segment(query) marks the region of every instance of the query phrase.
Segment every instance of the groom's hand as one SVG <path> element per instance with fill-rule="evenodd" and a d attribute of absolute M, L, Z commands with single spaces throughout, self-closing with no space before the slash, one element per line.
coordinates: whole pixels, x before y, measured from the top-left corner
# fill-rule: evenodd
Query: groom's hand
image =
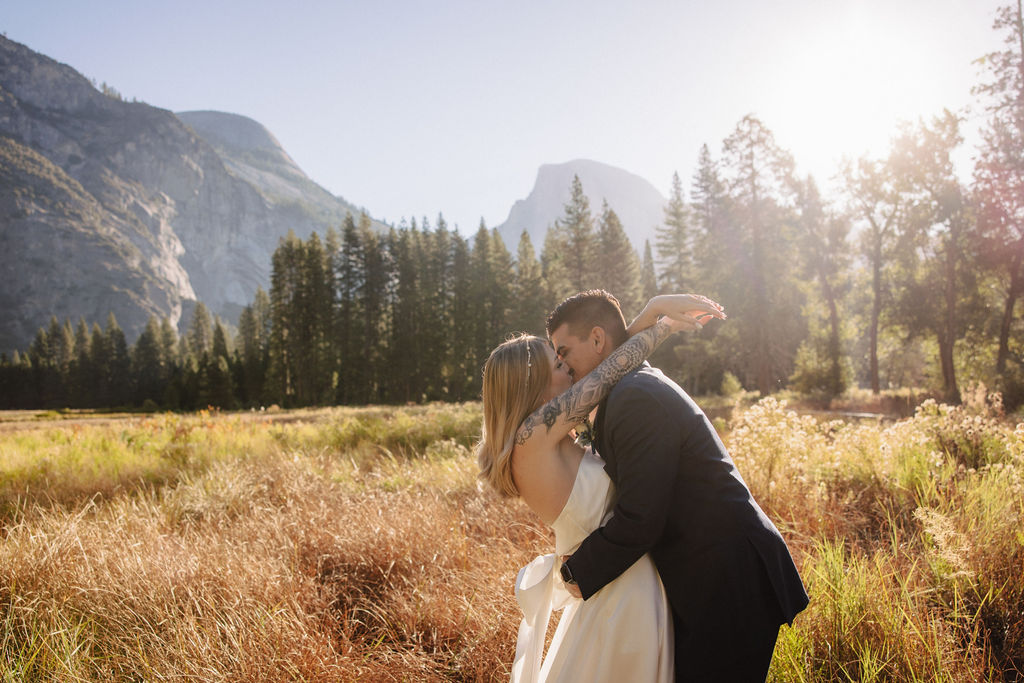
<path fill-rule="evenodd" d="M 569 593 L 569 594 L 578 599 L 582 599 L 582 594 L 578 584 L 568 584 L 563 582 L 564 586 Z M 570 555 L 565 555 L 560 557 L 563 564 L 569 559 Z"/>

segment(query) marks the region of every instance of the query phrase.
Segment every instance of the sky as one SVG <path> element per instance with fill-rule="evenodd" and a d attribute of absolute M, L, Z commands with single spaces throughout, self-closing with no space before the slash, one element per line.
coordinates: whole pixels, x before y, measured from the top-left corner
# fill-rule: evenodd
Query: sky
<path fill-rule="evenodd" d="M 707 144 L 714 157 L 744 115 L 755 114 L 794 157 L 801 173 L 812 174 L 826 190 L 843 157 L 884 156 L 899 124 L 977 104 L 969 89 L 983 77 L 975 59 L 1002 46 L 1002 37 L 991 28 L 1000 0 L 515 0 L 318 0 L 310 2 L 182 0 L 172 3 L 147 0 L 0 0 L 0 32 L 132 98 L 173 111 L 216 110 L 245 115 L 263 124 L 311 179 L 388 223 L 442 216 L 464 234 L 473 234 L 482 218 L 489 228 L 504 222 L 513 203 L 530 194 L 539 165 L 586 158 L 614 165 L 646 178 L 667 197 L 676 171 L 687 188 L 701 145 Z M 960 160 L 963 175 L 981 115 L 975 105 L 965 124 L 967 141 Z"/>

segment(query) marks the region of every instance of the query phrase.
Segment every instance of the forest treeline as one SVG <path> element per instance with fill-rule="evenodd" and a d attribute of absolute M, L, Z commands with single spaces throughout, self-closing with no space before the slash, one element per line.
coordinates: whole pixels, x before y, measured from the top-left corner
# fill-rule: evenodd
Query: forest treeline
<path fill-rule="evenodd" d="M 572 183 L 570 200 L 539 246 L 524 232 L 513 251 L 484 222 L 470 238 L 449 227 L 441 216 L 374 232 L 366 215 L 305 239 L 285 237 L 273 255 L 271 290 L 260 290 L 231 330 L 199 303 L 181 336 L 167 321 L 153 319 L 130 347 L 112 315 L 105 325 L 51 321 L 26 351 L 0 358 L 1 407 L 99 407 L 144 405 L 167 408 L 285 406 L 473 399 L 479 396 L 481 368 L 490 350 L 512 331 L 542 333 L 545 314 L 567 294 L 599 286 L 617 295 L 628 318 L 658 292 L 698 292 L 724 303 L 730 319 L 659 350 L 656 362 L 696 395 L 740 386 L 766 395 L 787 387 L 828 400 L 855 385 L 880 390 L 906 386 L 930 389 L 956 403 L 963 383 L 976 380 L 1003 391 L 1008 407 L 1024 402 L 1024 324 L 1017 313 L 1024 283 L 1024 33 L 1020 0 L 999 10 L 994 28 L 1005 37 L 1005 49 L 979 59 L 985 77 L 974 89 L 984 122 L 970 180 L 964 181 L 953 165 L 963 144 L 961 115 L 949 112 L 900 127 L 886 157 L 851 160 L 840 171 L 842 191 L 825 198 L 812 177 L 798 176 L 794 160 L 755 115 L 743 117 L 715 157 L 705 144 L 686 189 L 677 173 L 655 242 L 636 254 L 612 206 L 591 207 L 578 177 Z"/>

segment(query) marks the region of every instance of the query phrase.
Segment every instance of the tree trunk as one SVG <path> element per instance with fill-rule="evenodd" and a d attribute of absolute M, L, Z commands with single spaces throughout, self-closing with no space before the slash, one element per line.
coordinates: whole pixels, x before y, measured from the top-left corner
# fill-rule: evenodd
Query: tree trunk
<path fill-rule="evenodd" d="M 880 394 L 880 386 L 878 352 L 878 335 L 881 309 L 882 305 L 881 280 L 881 251 L 880 238 L 875 244 L 872 268 L 872 283 L 873 299 L 870 326 L 869 370 L 872 393 L 876 395 Z"/>
<path fill-rule="evenodd" d="M 943 379 L 943 400 L 948 403 L 955 405 L 961 403 L 961 397 L 957 385 L 955 375 L 955 370 L 953 360 L 953 349 L 954 345 L 952 339 L 946 338 L 946 335 L 940 335 L 938 339 L 939 345 L 940 360 Z"/>
<path fill-rule="evenodd" d="M 829 382 L 829 390 L 834 397 L 842 393 L 841 348 L 838 309 L 836 299 L 831 287 L 826 285 L 826 294 L 830 316 L 830 326 L 829 351 L 831 363 Z"/>
<path fill-rule="evenodd" d="M 1022 269 L 1021 249 L 1024 245 L 1019 243 L 1016 255 L 1011 263 L 1010 283 L 1008 289 L 1000 330 L 996 368 L 997 374 L 1003 374 L 1006 369 L 1007 361 L 1009 357 L 1009 338 L 1015 305 L 1021 289 Z"/>
<path fill-rule="evenodd" d="M 956 380 L 953 357 L 954 345 L 956 337 L 956 283 L 957 243 L 958 231 L 955 226 L 951 226 L 951 234 L 946 248 L 945 281 L 945 314 L 942 326 L 942 331 L 939 335 L 940 359 L 943 377 L 943 390 L 944 400 L 953 404 L 959 404 L 961 399 Z"/>

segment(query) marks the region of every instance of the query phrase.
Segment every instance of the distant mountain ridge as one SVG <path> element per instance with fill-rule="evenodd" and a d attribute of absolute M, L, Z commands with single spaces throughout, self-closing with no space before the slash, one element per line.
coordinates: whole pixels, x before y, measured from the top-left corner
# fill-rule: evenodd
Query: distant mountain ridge
<path fill-rule="evenodd" d="M 366 210 L 330 193 L 308 177 L 287 153 L 273 135 L 260 123 L 243 115 L 214 111 L 188 111 L 175 114 L 180 119 L 215 149 L 230 172 L 258 189 L 271 202 L 280 205 L 300 203 L 320 220 L 331 225 L 339 225 L 350 212 L 356 217 Z M 375 227 L 383 229 L 384 225 L 378 222 Z"/>
<path fill-rule="evenodd" d="M 666 198 L 646 179 L 619 168 L 591 160 L 579 159 L 563 163 L 542 165 L 538 171 L 534 186 L 527 198 L 514 202 L 507 219 L 497 229 L 509 249 L 514 251 L 524 230 L 528 233 L 535 249 L 539 254 L 547 231 L 564 213 L 564 206 L 569 200 L 573 177 L 577 175 L 590 203 L 590 209 L 596 223 L 601 213 L 603 200 L 617 214 L 634 248 L 639 252 L 643 247 L 645 240 L 650 240 L 653 246 L 656 227 L 663 223 Z"/>
<path fill-rule="evenodd" d="M 140 332 L 151 314 L 179 323 L 193 301 L 202 300 L 212 311 L 233 318 L 260 286 L 269 287 L 271 256 L 280 238 L 292 230 L 301 237 L 340 224 L 347 212 L 360 209 L 311 182 L 263 126 L 245 117 L 217 112 L 184 112 L 178 116 L 165 110 L 101 93 L 77 71 L 0 35 L 0 245 L 0 271 L 5 283 L 0 296 L 0 351 L 23 349 L 50 316 L 103 323 L 111 310 L 131 340 Z"/>

